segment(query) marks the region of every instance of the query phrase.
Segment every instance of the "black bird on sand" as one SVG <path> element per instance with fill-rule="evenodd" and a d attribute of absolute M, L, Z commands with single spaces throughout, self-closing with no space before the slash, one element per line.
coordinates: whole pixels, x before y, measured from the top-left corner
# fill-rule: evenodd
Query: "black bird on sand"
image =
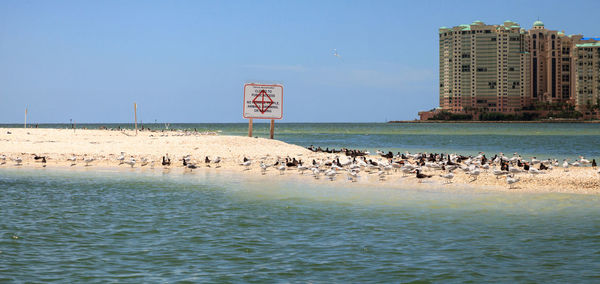
<path fill-rule="evenodd" d="M 162 165 L 165 166 L 170 166 L 171 162 L 169 157 L 168 159 L 168 156 L 163 156 L 162 159 Z"/>
<path fill-rule="evenodd" d="M 420 170 L 417 169 L 416 172 L 416 178 L 420 180 L 419 181 L 420 183 L 422 179 L 430 178 L 433 176 L 431 175 L 422 174 L 420 171 Z"/>

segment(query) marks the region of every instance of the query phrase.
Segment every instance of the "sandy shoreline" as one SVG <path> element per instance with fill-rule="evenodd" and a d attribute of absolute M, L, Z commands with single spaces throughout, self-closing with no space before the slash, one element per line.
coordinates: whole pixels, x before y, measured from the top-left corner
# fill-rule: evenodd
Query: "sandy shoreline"
<path fill-rule="evenodd" d="M 30 129 L 0 128 L 0 156 L 6 156 L 5 164 L 0 159 L 0 168 L 26 167 L 31 168 L 58 168 L 62 169 L 77 168 L 106 168 L 131 169 L 131 165 L 121 164 L 117 158 L 124 152 L 125 161 L 133 157 L 136 161 L 134 168 L 149 168 L 162 169 L 161 157 L 167 153 L 171 158 L 171 169 L 190 171 L 209 170 L 265 177 L 265 182 L 274 176 L 298 176 L 298 182 L 315 183 L 350 183 L 347 172 L 340 169 L 332 182 L 323 175 L 317 181 L 309 170 L 302 173 L 293 167 L 286 168 L 282 173 L 272 166 L 263 173 L 259 165 L 262 162 L 272 165 L 279 158 L 283 159 L 287 157 L 301 159 L 309 167 L 312 160 L 325 161 L 333 159 L 336 154 L 314 153 L 302 147 L 270 139 L 235 136 L 223 136 L 212 133 L 201 133 L 176 131 L 158 132 L 140 131 L 137 136 L 133 130 L 115 131 L 106 130 Z M 509 189 L 504 177 L 498 179 L 491 173 L 483 170 L 476 181 L 459 169 L 455 170 L 452 184 L 446 185 L 440 170 L 424 169 L 425 173 L 434 176 L 422 183 L 412 174 L 406 177 L 399 171 L 389 170 L 382 180 L 376 170 L 369 173 L 363 168 L 353 184 L 370 186 L 427 188 L 432 186 L 450 188 L 469 187 L 512 192 L 557 192 L 587 194 L 600 194 L 600 174 L 590 167 L 570 167 L 568 173 L 559 167 L 538 175 L 520 173 L 516 175 L 520 180 L 514 189 Z M 181 159 L 186 155 L 191 155 L 191 162 L 197 165 L 198 169 L 190 170 L 183 167 Z M 96 160 L 86 167 L 83 161 L 84 157 L 92 157 Z M 240 165 L 245 157 L 252 160 L 252 164 L 248 167 Z M 46 164 L 34 159 L 34 155 L 46 156 Z M 14 159 L 18 157 L 23 160 L 21 165 L 16 165 Z M 219 156 L 222 161 L 216 165 L 213 161 Z M 67 160 L 75 154 L 76 162 Z M 346 157 L 341 153 L 340 160 L 345 161 Z M 382 157 L 370 156 L 374 161 Z M 212 161 L 206 165 L 205 157 Z M 143 166 L 142 158 L 148 160 Z"/>

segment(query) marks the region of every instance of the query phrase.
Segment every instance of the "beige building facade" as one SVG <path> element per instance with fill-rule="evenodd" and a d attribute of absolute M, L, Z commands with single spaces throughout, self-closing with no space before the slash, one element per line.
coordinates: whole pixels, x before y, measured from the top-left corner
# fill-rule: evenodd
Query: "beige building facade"
<path fill-rule="evenodd" d="M 572 47 L 573 40 L 569 37 L 565 36 L 563 32 L 547 30 L 541 21 L 536 21 L 532 29 L 528 31 L 528 40 L 531 57 L 530 65 L 531 67 L 531 88 L 532 102 L 563 103 L 571 103 L 571 59 L 570 54 Z"/>
<path fill-rule="evenodd" d="M 516 22 L 506 21 L 501 25 L 487 25 L 480 21 L 476 21 L 468 25 L 461 25 L 450 28 L 443 27 L 439 29 L 439 101 L 441 109 L 453 112 L 467 112 L 471 111 L 486 112 L 516 113 L 525 109 L 531 109 L 539 104 L 551 104 L 574 105 L 580 110 L 583 102 L 598 103 L 598 55 L 590 49 L 598 50 L 598 39 L 586 39 L 579 35 L 565 36 L 564 32 L 548 30 L 541 21 L 536 21 L 530 30 L 523 29 Z"/>
<path fill-rule="evenodd" d="M 476 21 L 469 25 L 462 25 L 452 28 L 441 27 L 439 31 L 440 45 L 440 105 L 443 109 L 455 112 L 462 112 L 476 109 L 494 112 L 509 112 L 518 111 L 529 98 L 529 74 L 528 70 L 530 55 L 527 51 L 526 33 L 519 25 L 511 21 L 507 21 L 500 25 L 487 25 L 480 21 Z"/>
<path fill-rule="evenodd" d="M 584 112 L 588 112 L 600 105 L 600 42 L 593 42 L 589 43 L 576 44 L 574 50 L 572 57 L 575 63 L 574 65 L 575 83 L 573 96 L 576 102 L 577 110 Z"/>

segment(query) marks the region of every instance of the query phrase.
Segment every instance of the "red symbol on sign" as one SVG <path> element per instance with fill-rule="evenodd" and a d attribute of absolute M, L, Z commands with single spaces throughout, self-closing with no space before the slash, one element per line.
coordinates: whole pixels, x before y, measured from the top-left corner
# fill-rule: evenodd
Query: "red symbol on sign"
<path fill-rule="evenodd" d="M 266 92 L 265 90 L 261 90 L 257 96 L 252 101 L 259 111 L 264 114 L 273 103 L 273 101 L 270 97 Z"/>

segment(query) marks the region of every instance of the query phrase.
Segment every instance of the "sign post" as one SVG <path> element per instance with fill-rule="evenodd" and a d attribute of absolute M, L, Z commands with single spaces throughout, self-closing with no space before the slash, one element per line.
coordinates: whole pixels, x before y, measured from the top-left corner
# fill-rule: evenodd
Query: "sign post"
<path fill-rule="evenodd" d="M 264 84 L 249 83 L 244 85 L 244 94 L 243 117 L 249 119 L 249 137 L 252 136 L 253 119 L 270 119 L 270 139 L 273 139 L 274 135 L 274 121 L 277 119 L 282 119 L 283 113 L 283 86 L 276 84 L 272 85 Z"/>
<path fill-rule="evenodd" d="M 251 117 L 249 120 L 248 133 L 248 137 L 252 137 L 253 127 L 253 120 Z"/>
<path fill-rule="evenodd" d="M 25 111 L 25 115 L 24 128 L 27 128 L 27 117 L 28 111 L 26 107 Z"/>

